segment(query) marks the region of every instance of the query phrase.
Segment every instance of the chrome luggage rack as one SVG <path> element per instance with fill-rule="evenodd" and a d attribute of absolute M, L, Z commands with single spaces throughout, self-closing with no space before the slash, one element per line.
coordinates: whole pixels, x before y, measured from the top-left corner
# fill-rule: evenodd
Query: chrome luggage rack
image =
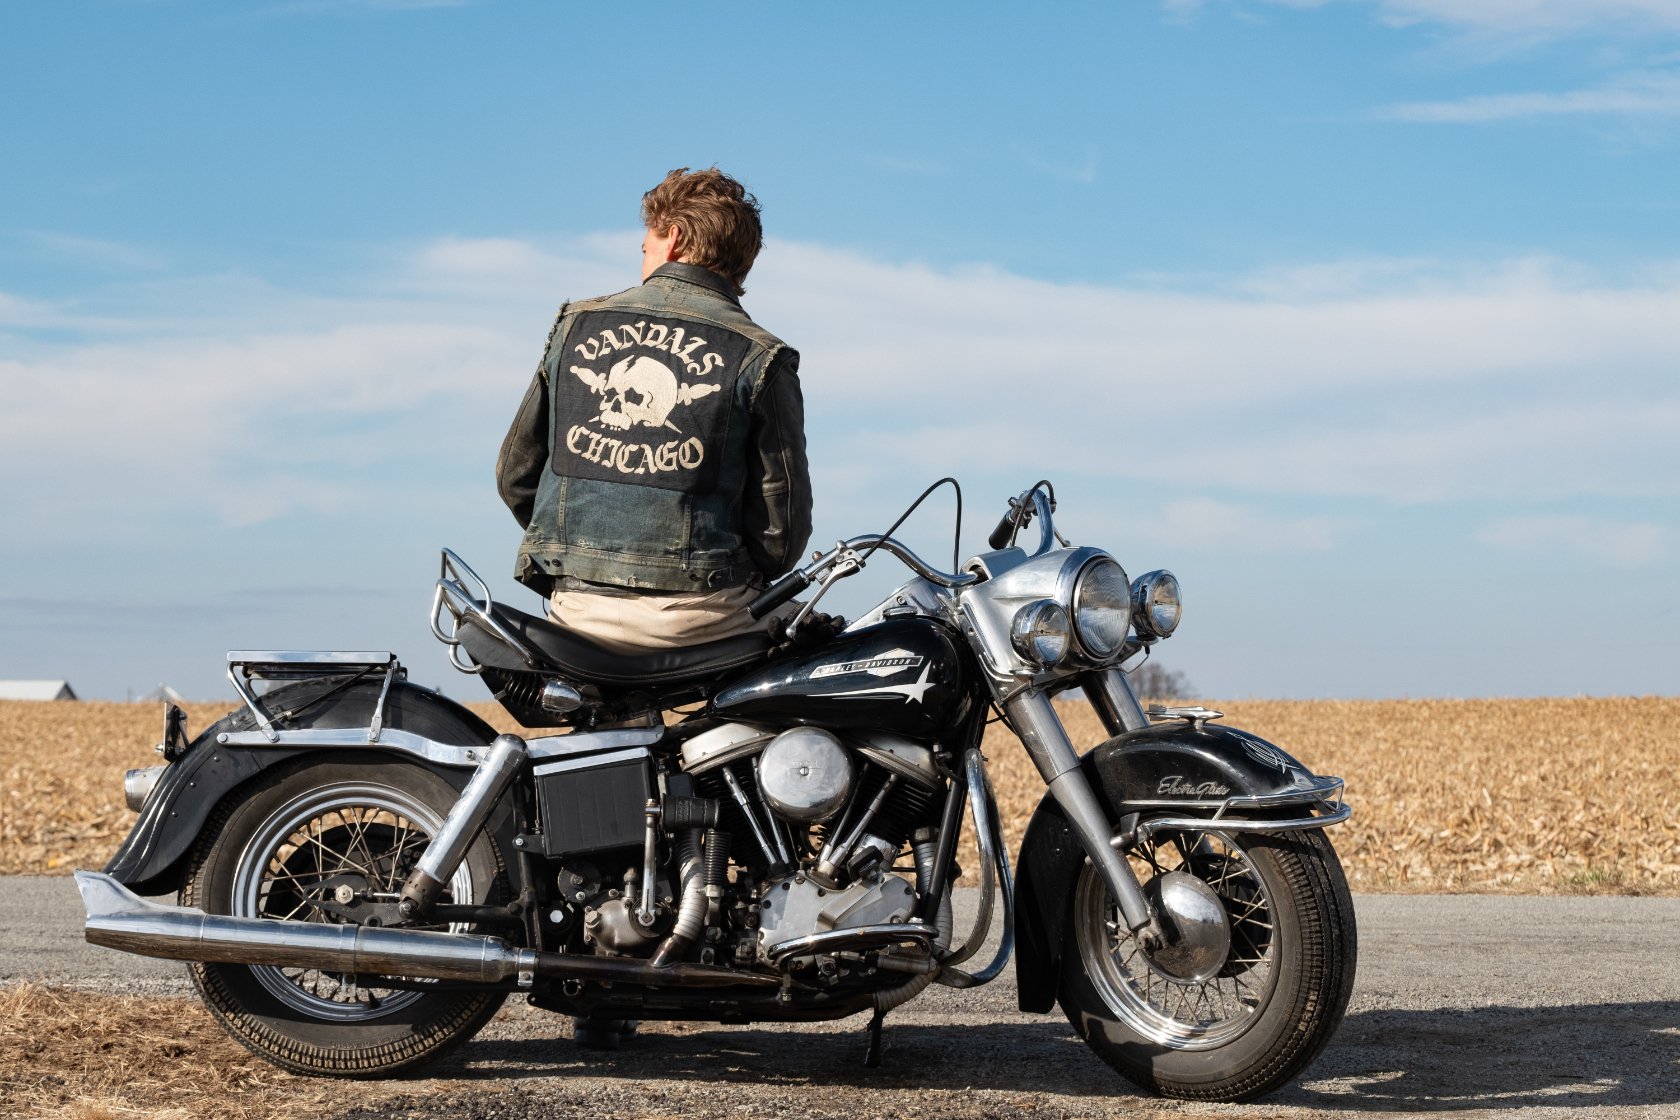
<path fill-rule="evenodd" d="M 482 674 L 484 666 L 472 662 L 468 653 L 463 649 L 459 634 L 462 623 L 470 618 L 474 624 L 500 640 L 516 653 L 532 671 L 540 671 L 544 665 L 531 648 L 491 614 L 493 599 L 486 583 L 452 550 L 445 548 L 441 550 L 440 576 L 436 584 L 430 619 L 432 634 L 449 648 L 449 660 L 461 673 Z M 445 614 L 450 620 L 447 631 L 444 622 Z"/>
<path fill-rule="evenodd" d="M 378 742 L 383 725 L 386 702 L 394 681 L 406 678 L 406 671 L 392 652 L 298 651 L 228 651 L 228 678 L 270 743 L 278 743 L 281 735 L 274 725 L 275 719 L 251 684 L 257 681 L 268 682 L 339 676 L 345 677 L 345 684 L 378 671 L 383 671 L 383 681 L 368 731 L 368 743 Z"/>

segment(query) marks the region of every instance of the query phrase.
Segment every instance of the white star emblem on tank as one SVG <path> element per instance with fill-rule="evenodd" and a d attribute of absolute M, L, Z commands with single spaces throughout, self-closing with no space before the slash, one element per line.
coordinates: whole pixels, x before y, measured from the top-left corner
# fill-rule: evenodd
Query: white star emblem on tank
<path fill-rule="evenodd" d="M 914 683 L 895 685 L 879 685 L 847 691 L 821 694 L 824 698 L 883 694 L 890 693 L 903 695 L 907 702 L 924 702 L 925 693 L 936 685 L 930 681 L 931 665 L 924 665 L 918 680 Z"/>

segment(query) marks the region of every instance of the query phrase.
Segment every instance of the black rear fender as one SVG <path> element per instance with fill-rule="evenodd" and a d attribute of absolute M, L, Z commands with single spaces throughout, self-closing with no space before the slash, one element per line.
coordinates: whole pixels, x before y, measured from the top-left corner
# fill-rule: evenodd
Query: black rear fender
<path fill-rule="evenodd" d="M 274 768 L 306 765 L 311 757 L 342 758 L 352 749 L 359 756 L 386 754 L 432 770 L 459 789 L 472 777 L 471 769 L 440 766 L 407 752 L 382 751 L 377 743 L 351 748 L 282 749 L 222 745 L 217 740 L 222 733 L 256 730 L 257 724 L 250 710 L 235 710 L 200 733 L 161 776 L 130 833 L 104 871 L 138 894 L 160 894 L 180 889 L 186 870 L 186 856 L 221 803 L 241 796 L 243 788 Z M 368 728 L 377 703 L 383 679 L 364 681 L 342 689 L 343 677 L 301 681 L 270 692 L 263 700 L 283 729 Z M 385 704 L 383 726 L 452 745 L 479 746 L 492 742 L 496 731 L 471 711 L 433 691 L 405 682 L 393 683 Z M 510 813 L 498 813 L 491 826 L 512 835 L 516 825 Z"/>
<path fill-rule="evenodd" d="M 1320 798 L 1320 780 L 1286 752 L 1250 733 L 1216 724 L 1197 728 L 1177 722 L 1157 725 L 1116 736 L 1084 755 L 1080 764 L 1111 821 L 1117 824 L 1128 814 L 1166 811 L 1186 817 L 1211 817 L 1232 797 L 1266 797 L 1302 805 L 1287 815 L 1299 817 Z M 1058 988 L 1060 962 L 1077 875 L 1086 855 L 1060 807 L 1047 793 L 1035 811 L 1022 842 L 1016 875 L 1016 960 L 1019 1006 L 1023 1011 L 1048 1012 L 1053 1008 Z M 1257 816 L 1279 812 L 1275 806 L 1244 815 Z"/>

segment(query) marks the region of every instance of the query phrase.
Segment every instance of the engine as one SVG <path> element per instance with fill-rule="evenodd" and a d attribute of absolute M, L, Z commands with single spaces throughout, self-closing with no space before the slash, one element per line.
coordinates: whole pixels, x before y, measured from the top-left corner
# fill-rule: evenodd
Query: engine
<path fill-rule="evenodd" d="M 732 891 L 733 959 L 742 964 L 775 959 L 801 939 L 835 930 L 906 922 L 913 915 L 918 897 L 912 880 L 894 870 L 918 831 L 937 824 L 936 794 L 942 783 L 930 747 L 884 732 L 849 732 L 842 736 L 816 726 L 779 730 L 733 722 L 707 730 L 684 743 L 681 758 L 700 795 L 721 804 L 719 829 L 737 870 Z"/>

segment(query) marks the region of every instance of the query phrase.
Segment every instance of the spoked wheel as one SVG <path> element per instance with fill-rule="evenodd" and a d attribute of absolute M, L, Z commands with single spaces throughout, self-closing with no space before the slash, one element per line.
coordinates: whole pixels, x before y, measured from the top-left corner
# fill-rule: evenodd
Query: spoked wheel
<path fill-rule="evenodd" d="M 1127 930 L 1105 885 L 1088 862 L 1081 871 L 1074 894 L 1069 946 L 1064 954 L 1060 1003 L 1080 1035 L 1103 1059 L 1134 1083 L 1170 1096 L 1221 1101 L 1251 1100 L 1296 1077 L 1320 1052 L 1341 1021 L 1352 987 L 1356 956 L 1354 912 L 1340 864 L 1322 831 L 1276 834 L 1209 832 L 1161 832 L 1131 849 L 1127 856 L 1161 922 L 1167 943 L 1148 950 Z"/>
<path fill-rule="evenodd" d="M 416 767 L 389 763 L 335 763 L 305 767 L 277 778 L 227 813 L 213 840 L 195 853 L 195 866 L 181 894 L 182 902 L 213 914 L 312 923 L 343 923 L 345 907 L 359 900 L 391 901 L 443 820 L 457 793 L 440 778 Z M 470 1037 L 499 1008 L 505 993 L 454 989 L 414 979 L 397 987 L 321 970 L 260 965 L 193 964 L 194 984 L 216 1018 L 238 1041 L 278 1065 L 301 1072 L 347 1076 L 381 1076 L 415 1065 Z M 480 835 L 447 886 L 445 901 L 484 901 L 503 889 L 502 861 L 491 839 Z"/>

